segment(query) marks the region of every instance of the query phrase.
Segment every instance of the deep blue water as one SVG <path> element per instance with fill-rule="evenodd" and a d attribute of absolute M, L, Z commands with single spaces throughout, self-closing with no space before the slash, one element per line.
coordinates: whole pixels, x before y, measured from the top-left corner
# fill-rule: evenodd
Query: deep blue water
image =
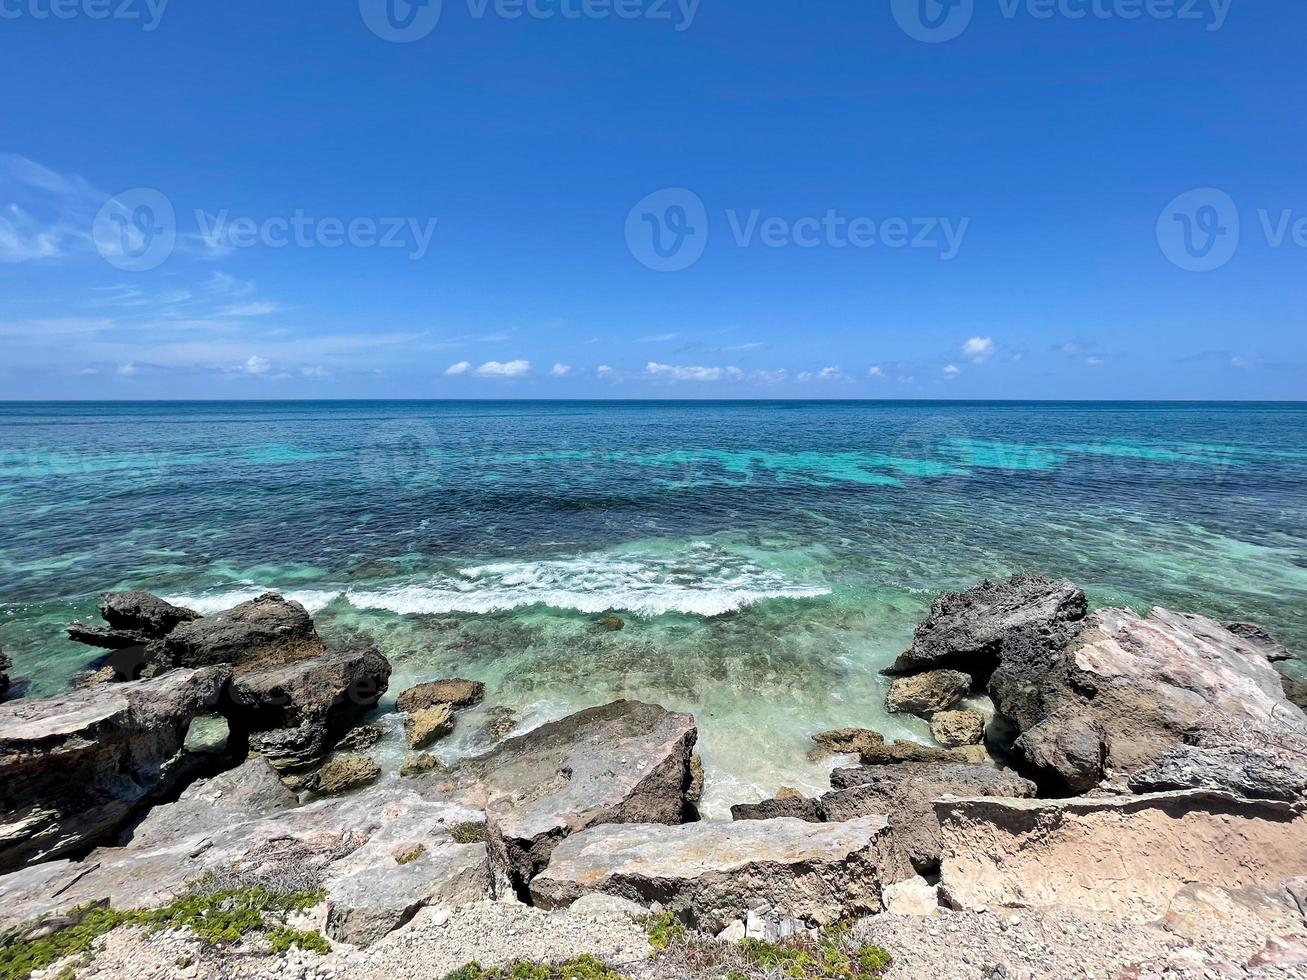
<path fill-rule="evenodd" d="M 396 661 L 400 679 L 453 671 L 489 680 L 503 702 L 539 717 L 622 693 L 697 711 L 710 757 L 747 784 L 725 743 L 742 736 L 784 739 L 792 727 L 880 722 L 877 671 L 905 644 L 934 592 L 1020 569 L 1071 576 L 1100 604 L 1154 605 L 1260 620 L 1298 651 L 1307 650 L 1307 404 L 627 402 L 0 403 L 0 640 L 35 694 L 58 690 L 92 658 L 59 634 L 68 619 L 93 617 L 96 592 L 128 586 L 146 587 L 209 611 L 273 587 L 306 601 L 327 633 L 375 641 Z M 627 629 L 612 634 L 593 625 L 605 610 L 627 619 Z"/>

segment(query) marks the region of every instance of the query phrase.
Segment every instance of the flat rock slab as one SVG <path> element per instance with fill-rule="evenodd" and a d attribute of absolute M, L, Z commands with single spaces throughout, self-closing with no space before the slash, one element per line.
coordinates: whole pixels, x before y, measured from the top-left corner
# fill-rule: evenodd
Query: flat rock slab
<path fill-rule="evenodd" d="M 49 698 L 15 700 L 0 707 L 0 872 L 90 846 L 122 825 L 149 796 L 165 791 L 177 780 L 185 737 L 192 719 L 213 709 L 231 672 L 226 666 L 174 671 L 149 680 L 91 686 Z"/>
<path fill-rule="evenodd" d="M 764 901 L 776 912 L 818 924 L 883 910 L 881 886 L 911 875 L 893 846 L 886 818 L 866 817 L 841 823 L 815 824 L 787 818 L 755 821 L 709 821 L 673 827 L 635 824 L 595 827 L 567 839 L 555 849 L 549 867 L 532 881 L 531 894 L 536 906 L 548 909 L 566 906 L 587 894 L 603 893 L 647 905 L 656 902 L 699 929 L 716 934 Z"/>
<path fill-rule="evenodd" d="M 466 806 L 423 799 L 404 782 L 390 781 L 349 796 L 295 806 L 261 760 L 255 759 L 235 771 L 192 786 L 178 803 L 154 808 L 125 847 L 99 848 L 81 862 L 58 862 L 0 877 L 0 929 L 30 918 L 33 914 L 61 911 L 89 902 L 108 900 L 114 908 L 145 908 L 166 904 L 207 872 L 284 886 L 284 891 L 319 885 L 327 892 L 328 932 L 334 938 L 363 945 L 406 923 L 418 909 L 430 904 L 458 905 L 494 896 L 494 876 L 486 844 L 455 841 L 454 828 L 477 828 L 476 836 L 485 837 L 485 814 Z"/>
<path fill-rule="evenodd" d="M 953 907 L 1024 905 L 1101 912 L 1143 921 L 1164 914 L 1179 891 L 1193 883 L 1209 883 L 1228 888 L 1272 885 L 1307 872 L 1307 818 L 1302 807 L 1271 801 L 1254 801 L 1215 791 L 1189 791 L 1114 798 L 1053 800 L 976 799 L 941 801 L 934 806 L 940 822 L 943 854 L 940 891 Z"/>
<path fill-rule="evenodd" d="M 414 777 L 426 794 L 436 799 L 457 799 L 487 812 L 509 873 L 521 887 L 545 866 L 554 847 L 567 836 L 597 824 L 618 823 L 678 824 L 687 816 L 692 779 L 691 754 L 698 734 L 692 717 L 640 702 L 622 701 L 588 709 L 506 741 L 487 754 L 465 760 L 447 772 Z"/>
<path fill-rule="evenodd" d="M 401 712 L 412 712 L 440 704 L 448 704 L 453 710 L 474 706 L 484 700 L 485 686 L 480 682 L 456 678 L 424 682 L 402 692 L 397 699 L 396 709 Z"/>

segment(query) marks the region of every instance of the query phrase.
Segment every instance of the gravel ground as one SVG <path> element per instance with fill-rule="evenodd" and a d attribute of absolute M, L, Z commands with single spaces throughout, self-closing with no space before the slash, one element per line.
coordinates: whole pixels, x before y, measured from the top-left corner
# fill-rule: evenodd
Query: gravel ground
<path fill-rule="evenodd" d="M 590 952 L 636 980 L 702 980 L 665 959 L 652 958 L 642 925 L 636 919 L 644 910 L 619 900 L 590 897 L 566 912 L 546 912 L 520 905 L 485 902 L 450 911 L 423 910 L 405 927 L 365 951 L 339 944 L 329 957 L 297 951 L 273 957 L 253 947 L 220 952 L 207 950 L 187 932 L 150 933 L 123 927 L 98 941 L 94 961 L 77 967 L 76 978 L 155 980 L 436 980 L 473 959 L 492 967 L 520 958 L 555 962 Z M 1307 928 L 1276 923 L 1268 935 L 1283 937 L 1283 945 L 1270 951 L 1281 965 L 1267 965 L 1268 923 L 1224 914 L 1205 921 L 1171 924 L 1178 932 L 1151 925 L 1133 925 L 1103 917 L 1023 910 L 960 912 L 942 910 L 928 918 L 887 914 L 863 919 L 853 927 L 853 938 L 885 947 L 896 958 L 886 980 L 961 980 L 998 977 L 1014 980 L 1248 978 L 1307 980 Z M 53 980 L 66 962 L 41 972 L 33 980 Z"/>

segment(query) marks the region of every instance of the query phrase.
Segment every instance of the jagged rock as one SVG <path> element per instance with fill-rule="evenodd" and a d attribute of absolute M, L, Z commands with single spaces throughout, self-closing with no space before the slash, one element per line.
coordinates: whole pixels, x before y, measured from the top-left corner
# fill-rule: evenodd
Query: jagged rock
<path fill-rule="evenodd" d="M 811 736 L 815 746 L 808 754 L 809 761 L 821 761 L 835 754 L 858 754 L 876 749 L 884 744 L 884 739 L 881 734 L 873 730 L 857 728 L 845 728 L 832 731 L 821 732 Z"/>
<path fill-rule="evenodd" d="M 882 890 L 887 913 L 899 915 L 916 916 L 933 916 L 938 913 L 939 905 L 938 886 L 932 886 L 921 876 L 914 876 L 903 881 L 885 886 Z"/>
<path fill-rule="evenodd" d="M 439 703 L 432 706 L 411 711 L 404 719 L 404 730 L 409 749 L 422 749 L 453 731 L 454 726 L 452 705 Z"/>
<path fill-rule="evenodd" d="M 276 593 L 267 593 L 257 598 L 213 615 L 179 624 L 164 638 L 164 649 L 173 662 L 182 667 L 191 667 L 222 663 L 235 665 L 237 672 L 264 667 L 269 667 L 318 656 L 325 647 L 317 633 L 310 615 L 299 603 L 286 600 Z"/>
<path fill-rule="evenodd" d="M 1279 757 L 1272 752 L 1245 745 L 1181 745 L 1130 775 L 1128 783 L 1132 792 L 1143 793 L 1205 787 L 1226 790 L 1243 797 L 1291 801 L 1307 796 L 1307 758 Z"/>
<path fill-rule="evenodd" d="M 385 729 L 378 725 L 363 725 L 352 729 L 343 736 L 337 743 L 335 747 L 338 751 L 351 752 L 362 751 L 378 743 L 386 734 Z"/>
<path fill-rule="evenodd" d="M 507 868 L 520 888 L 546 864 L 557 843 L 572 833 L 600 823 L 678 823 L 690 813 L 687 796 L 692 780 L 690 758 L 698 734 L 692 717 L 638 701 L 622 701 L 590 708 L 508 740 L 486 754 L 461 761 L 447 773 L 416 778 L 430 783 L 430 793 L 440 799 L 457 799 L 487 812 Z"/>
<path fill-rule="evenodd" d="M 887 709 L 892 712 L 902 712 L 928 717 L 937 712 L 952 708 L 966 696 L 972 686 L 972 678 L 968 674 L 953 670 L 934 670 L 923 673 L 895 679 L 891 684 L 886 699 Z"/>
<path fill-rule="evenodd" d="M 396 702 L 396 709 L 401 712 L 408 713 L 446 703 L 453 709 L 472 707 L 484 699 L 485 687 L 482 682 L 459 679 L 448 679 L 422 683 L 406 690 L 400 694 Z"/>
<path fill-rule="evenodd" d="M 598 892 L 649 905 L 655 902 L 700 930 L 716 933 L 763 903 L 778 913 L 819 924 L 882 910 L 881 887 L 910 873 L 898 858 L 884 817 L 868 817 L 843 823 L 815 824 L 789 819 L 761 821 L 709 821 L 672 827 L 643 824 L 594 827 L 569 837 L 556 848 L 548 868 L 532 881 L 531 894 L 536 906 L 547 909 L 565 907 L 583 895 Z"/>
<path fill-rule="evenodd" d="M 822 822 L 824 818 L 818 801 L 802 797 L 778 797 L 756 803 L 736 804 L 731 807 L 732 818 L 736 820 L 768 820 L 786 817 L 811 822 Z"/>
<path fill-rule="evenodd" d="M 1054 580 L 1020 573 L 1005 582 L 984 581 L 966 592 L 944 592 L 934 600 L 928 619 L 917 627 L 911 647 L 898 657 L 892 671 L 902 674 L 941 668 L 955 668 L 983 678 L 994 666 L 1004 637 L 1018 631 L 1032 631 L 1047 638 L 1049 645 L 1060 645 L 1074 633 L 1088 611 L 1084 592 L 1067 579 Z"/>
<path fill-rule="evenodd" d="M 275 769 L 285 774 L 298 772 L 312 767 L 330 751 L 326 726 L 317 722 L 305 722 L 293 728 L 281 728 L 249 735 L 250 749 L 263 757 Z"/>
<path fill-rule="evenodd" d="M 113 630 L 137 633 L 149 639 L 161 639 L 181 624 L 194 621 L 200 618 L 200 614 L 190 609 L 172 604 L 150 593 L 142 591 L 106 593 L 99 606 L 101 615 Z"/>
<path fill-rule="evenodd" d="M 420 775 L 425 773 L 446 771 L 446 767 L 438 757 L 431 753 L 422 752 L 418 753 L 411 753 L 405 758 L 399 774 L 404 777 Z"/>
<path fill-rule="evenodd" d="M 1302 807 L 1274 801 L 1243 799 L 1227 793 L 1202 790 L 1139 796 L 1052 800 L 974 799 L 941 801 L 935 806 L 942 830 L 943 848 L 941 894 L 951 906 L 961 908 L 1015 904 L 1098 912 L 1129 919 L 1150 919 L 1164 913 L 1178 892 L 1191 883 L 1213 883 L 1229 888 L 1270 885 L 1307 872 L 1307 816 Z"/>
<path fill-rule="evenodd" d="M 1247 747 L 1269 751 L 1288 768 L 1262 769 L 1262 774 L 1302 769 L 1307 748 L 1307 716 L 1284 698 L 1279 676 L 1260 650 L 1210 619 L 1157 608 L 1143 618 L 1120 608 L 1100 610 L 1088 618 L 1079 634 L 1066 646 L 1052 649 L 1025 633 L 1015 635 L 1002 645 L 1001 661 L 988 686 L 997 708 L 1022 732 L 1014 745 L 1038 779 L 1055 792 L 1083 793 L 1110 775 L 1128 778 L 1184 745 Z M 1215 768 L 1224 761 L 1237 763 L 1237 756 L 1204 750 L 1202 765 L 1189 766 L 1197 785 L 1256 787 L 1239 768 L 1220 775 Z M 1276 796 L 1293 791 L 1288 784 Z"/>
<path fill-rule="evenodd" d="M 103 649 L 114 650 L 123 650 L 133 648 L 143 648 L 150 642 L 150 638 L 144 633 L 133 631 L 89 626 L 78 621 L 74 621 L 65 628 L 65 632 L 69 639 L 75 642 Z"/>
<path fill-rule="evenodd" d="M 701 802 L 705 786 L 705 771 L 701 757 L 696 753 L 691 756 L 690 763 L 691 781 L 686 793 L 687 800 L 692 804 L 697 804 Z"/>
<path fill-rule="evenodd" d="M 955 710 L 936 713 L 931 719 L 930 726 L 932 737 L 943 746 L 950 748 L 979 744 L 984 740 L 985 722 L 984 716 L 977 712 L 969 710 Z"/>
<path fill-rule="evenodd" d="M 127 847 L 100 848 L 82 862 L 54 862 L 0 878 L 0 930 L 36 915 L 106 900 L 116 909 L 165 905 L 208 872 L 223 881 L 291 890 L 322 887 L 327 895 L 327 933 L 335 939 L 363 945 L 402 925 L 426 904 L 462 904 L 494 897 L 494 880 L 486 845 L 455 842 L 453 827 L 484 826 L 484 814 L 465 806 L 422 799 L 408 783 L 386 782 L 353 794 L 300 806 L 261 761 L 191 787 L 176 804 L 157 807 L 140 823 Z"/>
<path fill-rule="evenodd" d="M 315 772 L 307 784 L 308 788 L 321 795 L 338 795 L 375 781 L 380 775 L 380 766 L 371 758 L 358 754 L 342 754 L 331 759 Z"/>
<path fill-rule="evenodd" d="M 875 814 L 887 815 L 895 840 L 918 872 L 931 872 L 938 866 L 940 858 L 940 829 L 933 804 L 939 797 L 1033 797 L 1037 787 L 1014 772 L 956 762 L 865 767 L 837 770 L 832 775 L 833 791 L 822 796 L 818 804 L 823 820 L 840 821 Z"/>
<path fill-rule="evenodd" d="M 150 796 L 167 791 L 183 773 L 183 744 L 192 718 L 213 708 L 231 671 L 224 666 L 199 670 L 175 671 L 150 680 L 78 689 L 52 698 L 16 700 L 0 706 L 0 831 L 0 872 L 87 847 L 120 827 Z"/>
<path fill-rule="evenodd" d="M 1267 630 L 1255 623 L 1231 621 L 1220 624 L 1227 630 L 1246 642 L 1272 662 L 1288 661 L 1295 658 L 1288 648 L 1273 637 Z"/>

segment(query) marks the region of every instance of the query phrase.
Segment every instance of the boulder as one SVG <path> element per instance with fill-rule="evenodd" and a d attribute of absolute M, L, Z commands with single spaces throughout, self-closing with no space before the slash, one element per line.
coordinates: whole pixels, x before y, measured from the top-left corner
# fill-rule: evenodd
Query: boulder
<path fill-rule="evenodd" d="M 909 763 L 927 763 L 934 762 L 943 763 L 957 760 L 951 751 L 906 740 L 899 741 L 877 745 L 868 745 L 859 755 L 861 762 L 869 766 L 882 766 Z"/>
<path fill-rule="evenodd" d="M 418 709 L 406 715 L 404 722 L 404 730 L 409 749 L 421 749 L 442 738 L 454 730 L 453 708 L 447 704 L 437 704 L 430 707 Z"/>
<path fill-rule="evenodd" d="M 172 604 L 150 593 L 141 591 L 106 593 L 99 606 L 101 615 L 112 630 L 141 634 L 148 639 L 162 639 L 179 625 L 201 619 L 200 614 L 190 609 Z"/>
<path fill-rule="evenodd" d="M 1062 648 L 1051 648 L 1029 634 L 1017 634 L 1006 641 L 988 688 L 997 708 L 1021 732 L 1014 745 L 1036 779 L 1053 792 L 1081 793 L 1110 777 L 1129 779 L 1186 745 L 1202 750 L 1188 753 L 1184 765 L 1169 765 L 1168 780 L 1187 770 L 1194 781 L 1181 788 L 1230 787 L 1279 799 L 1295 792 L 1296 776 L 1288 778 L 1276 791 L 1257 790 L 1257 781 L 1242 771 L 1217 772 L 1222 766 L 1238 763 L 1238 753 L 1215 751 L 1227 747 L 1269 752 L 1280 765 L 1260 768 L 1261 774 L 1303 772 L 1307 762 L 1307 715 L 1284 698 L 1279 676 L 1260 649 L 1208 618 L 1157 608 L 1144 617 L 1122 609 L 1102 609 L 1088 618 L 1079 634 Z"/>
<path fill-rule="evenodd" d="M 321 795 L 327 796 L 341 794 L 373 782 L 380 776 L 381 770 L 379 764 L 369 757 L 359 754 L 342 754 L 331 759 L 315 772 L 306 784 L 308 788 Z"/>
<path fill-rule="evenodd" d="M 822 822 L 824 819 L 819 801 L 803 797 L 778 797 L 756 803 L 736 804 L 731 807 L 731 815 L 734 820 L 768 820 L 780 818 L 791 818 L 811 822 Z"/>
<path fill-rule="evenodd" d="M 938 886 L 933 886 L 920 876 L 914 876 L 905 880 L 883 887 L 883 897 L 887 912 L 894 915 L 917 916 L 933 916 L 938 913 L 939 905 Z"/>
<path fill-rule="evenodd" d="M 815 761 L 833 754 L 860 754 L 884 745 L 884 737 L 874 730 L 857 728 L 844 728 L 836 730 L 823 732 L 810 736 L 817 747 L 808 756 Z"/>
<path fill-rule="evenodd" d="M 407 754 L 399 774 L 404 777 L 415 776 L 433 772 L 446 772 L 446 767 L 438 757 L 433 754 L 425 752 Z"/>
<path fill-rule="evenodd" d="M 570 834 L 598 824 L 617 823 L 677 824 L 694 812 L 687 797 L 692 781 L 690 757 L 698 734 L 692 717 L 640 702 L 620 701 L 576 713 L 504 742 L 486 754 L 461 761 L 446 773 L 415 777 L 435 798 L 459 800 L 487 812 L 502 860 L 520 889 L 548 863 L 553 848 Z"/>
<path fill-rule="evenodd" d="M 1141 922 L 1162 915 L 1182 888 L 1194 883 L 1213 883 L 1229 888 L 1272 885 L 1307 872 L 1307 816 L 1301 806 L 1266 800 L 1250 800 L 1215 791 L 1193 790 L 1137 796 L 1046 800 L 988 799 L 945 800 L 936 804 L 942 842 L 941 894 L 952 907 L 967 908 L 1024 905 L 1101 913 Z"/>
<path fill-rule="evenodd" d="M 927 873 L 938 868 L 941 853 L 940 830 L 933 802 L 944 796 L 971 797 L 1034 797 L 1036 785 L 1010 771 L 958 762 L 907 764 L 836 770 L 832 775 L 834 790 L 821 797 L 818 806 L 825 821 L 843 821 L 874 814 L 886 814 L 896 842 L 917 872 Z"/>
<path fill-rule="evenodd" d="M 494 879 L 485 843 L 459 843 L 469 835 L 454 831 L 484 826 L 484 815 L 472 808 L 420 798 L 407 783 L 387 782 L 348 796 L 298 806 L 263 762 L 255 761 L 214 779 L 194 785 L 176 804 L 157 807 L 141 822 L 127 846 L 98 849 L 82 862 L 56 862 L 0 878 L 0 930 L 38 914 L 63 911 L 89 902 L 108 901 L 114 908 L 146 908 L 167 904 L 208 873 L 226 885 L 257 885 L 284 890 L 323 888 L 327 897 L 327 933 L 334 939 L 365 945 L 404 923 L 427 904 L 457 905 L 494 897 Z M 21 897 L 23 902 L 11 905 L 10 897 Z"/>
<path fill-rule="evenodd" d="M 968 710 L 954 710 L 935 713 L 931 719 L 930 726 L 932 737 L 943 746 L 950 748 L 978 744 L 984 741 L 985 725 L 985 717 L 978 712 Z"/>
<path fill-rule="evenodd" d="M 0 834 L 0 872 L 83 849 L 119 829 L 145 801 L 172 788 L 185 771 L 183 746 L 192 718 L 212 710 L 231 671 L 221 666 L 196 670 L 176 671 L 148 680 L 78 689 L 52 698 L 16 700 L 0 706 L 0 812 L 4 813 Z"/>
<path fill-rule="evenodd" d="M 447 704 L 453 709 L 472 707 L 484 699 L 485 687 L 482 682 L 460 679 L 447 679 L 423 683 L 410 688 L 401 693 L 396 702 L 396 710 L 407 713 L 441 704 Z"/>
<path fill-rule="evenodd" d="M 1067 579 L 1056 580 L 1021 573 L 1004 582 L 985 581 L 964 592 L 944 592 L 933 601 L 929 617 L 917 627 L 910 648 L 898 657 L 891 671 L 898 673 L 911 673 L 942 668 L 955 668 L 983 678 L 994 667 L 1004 637 L 1018 631 L 1031 631 L 1045 637 L 1050 645 L 1059 645 L 1075 633 L 1088 610 L 1084 592 Z"/>
<path fill-rule="evenodd" d="M 821 925 L 883 910 L 881 887 L 911 874 L 896 855 L 884 817 L 867 817 L 843 823 L 815 824 L 789 819 L 758 821 L 709 821 L 672 827 L 644 824 L 593 827 L 570 837 L 556 848 L 548 868 L 533 880 L 530 892 L 536 906 L 546 909 L 565 907 L 584 895 L 602 892 L 647 906 L 656 902 L 695 928 L 716 934 L 761 904 L 782 915 Z"/>
<path fill-rule="evenodd" d="M 267 593 L 255 599 L 210 616 L 182 623 L 173 629 L 163 641 L 166 654 L 177 666 L 194 667 L 223 663 L 235 665 L 237 673 L 261 667 L 269 667 L 317 656 L 323 652 L 325 646 L 317 633 L 310 615 L 299 603 L 286 600 L 276 593 Z"/>
<path fill-rule="evenodd" d="M 900 712 L 929 717 L 936 712 L 948 710 L 953 707 L 965 697 L 972 685 L 972 678 L 968 674 L 953 670 L 934 670 L 896 679 L 891 683 L 886 700 L 887 709 L 892 712 Z"/>

